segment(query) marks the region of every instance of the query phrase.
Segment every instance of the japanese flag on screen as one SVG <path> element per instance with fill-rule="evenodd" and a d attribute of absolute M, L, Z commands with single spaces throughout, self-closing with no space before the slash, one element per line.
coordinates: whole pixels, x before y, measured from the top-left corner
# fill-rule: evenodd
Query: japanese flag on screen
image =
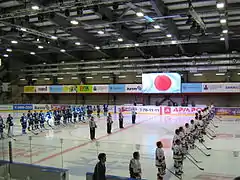
<path fill-rule="evenodd" d="M 177 73 L 150 73 L 148 74 L 142 74 L 142 92 L 145 93 L 181 93 L 181 76 Z"/>

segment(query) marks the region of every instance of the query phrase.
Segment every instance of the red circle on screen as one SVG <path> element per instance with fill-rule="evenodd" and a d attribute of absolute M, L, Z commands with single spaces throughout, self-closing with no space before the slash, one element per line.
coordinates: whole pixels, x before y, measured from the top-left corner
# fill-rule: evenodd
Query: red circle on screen
<path fill-rule="evenodd" d="M 160 75 L 156 77 L 154 83 L 155 86 L 157 90 L 161 91 L 165 91 L 169 89 L 170 88 L 172 84 L 171 80 L 168 76 L 164 75 Z"/>

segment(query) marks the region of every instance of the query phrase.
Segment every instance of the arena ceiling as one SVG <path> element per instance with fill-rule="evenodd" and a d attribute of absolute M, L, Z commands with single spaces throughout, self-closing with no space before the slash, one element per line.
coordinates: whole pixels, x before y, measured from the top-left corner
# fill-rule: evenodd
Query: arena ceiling
<path fill-rule="evenodd" d="M 226 71 L 239 69 L 240 51 L 239 41 L 240 35 L 240 0 L 235 0 L 0 0 L 0 29 L 1 57 L 5 62 L 10 58 L 20 60 L 32 66 L 21 69 L 24 74 L 31 75 L 39 75 L 64 74 L 73 72 L 77 74 L 127 72 L 186 71 L 194 72 L 207 70 Z"/>

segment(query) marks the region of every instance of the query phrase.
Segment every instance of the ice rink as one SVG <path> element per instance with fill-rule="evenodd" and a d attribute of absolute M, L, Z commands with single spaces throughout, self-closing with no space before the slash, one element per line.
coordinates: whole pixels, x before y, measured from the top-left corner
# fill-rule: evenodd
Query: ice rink
<path fill-rule="evenodd" d="M 84 180 L 86 172 L 92 172 L 97 161 L 97 154 L 104 151 L 107 155 L 107 160 L 106 164 L 107 170 L 107 174 L 121 176 L 129 176 L 128 167 L 129 162 L 132 157 L 133 152 L 139 150 L 141 157 L 141 162 L 143 174 L 143 178 L 150 180 L 156 179 L 155 157 L 154 155 L 156 141 L 162 140 L 167 160 L 167 168 L 173 171 L 173 164 L 171 148 L 171 143 L 174 130 L 185 123 L 190 121 L 191 117 L 146 115 L 137 115 L 136 125 L 131 125 L 131 115 L 125 115 L 124 120 L 124 124 L 125 128 L 121 130 L 118 127 L 118 119 L 117 115 L 113 115 L 114 119 L 112 135 L 107 135 L 106 130 L 106 117 L 96 118 L 98 127 L 96 130 L 96 141 L 89 141 L 89 130 L 88 123 L 84 123 L 72 124 L 66 127 L 51 129 L 46 125 L 49 130 L 40 133 L 36 136 L 29 132 L 28 135 L 20 136 L 21 131 L 19 127 L 15 127 L 15 134 L 16 141 L 13 141 L 13 158 L 15 162 L 22 162 L 70 169 L 70 180 Z M 240 151 L 240 133 L 239 122 L 233 119 L 220 117 L 215 119 L 215 123 L 220 128 L 215 128 L 210 124 L 211 130 L 215 131 L 217 136 L 213 141 L 206 137 L 205 145 L 212 148 L 212 150 L 208 150 L 197 142 L 197 146 L 201 148 L 206 153 L 211 154 L 210 158 L 206 156 L 198 149 L 190 150 L 190 154 L 200 161 L 199 166 L 206 170 L 201 171 L 191 163 L 188 159 L 184 160 L 184 172 L 183 179 L 190 180 L 194 179 L 199 180 L 232 180 L 235 176 L 239 175 L 240 160 L 238 156 L 238 151 Z M 4 146 L 0 151 L 0 155 L 7 159 L 7 140 L 4 140 Z M 164 179 L 169 180 L 178 179 L 168 171 Z M 29 140 L 29 136 L 32 136 L 32 140 Z M 209 130 L 212 135 L 214 133 Z"/>

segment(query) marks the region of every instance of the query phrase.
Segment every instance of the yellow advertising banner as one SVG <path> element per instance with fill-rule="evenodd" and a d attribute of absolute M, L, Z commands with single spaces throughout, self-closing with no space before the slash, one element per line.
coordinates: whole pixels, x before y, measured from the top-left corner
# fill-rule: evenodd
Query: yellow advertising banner
<path fill-rule="evenodd" d="M 64 85 L 63 88 L 63 93 L 77 93 L 77 86 L 75 85 Z"/>
<path fill-rule="evenodd" d="M 91 85 L 78 85 L 77 88 L 77 93 L 92 93 L 93 91 L 93 86 Z"/>
<path fill-rule="evenodd" d="M 24 93 L 36 93 L 36 87 L 34 86 L 24 86 Z"/>

